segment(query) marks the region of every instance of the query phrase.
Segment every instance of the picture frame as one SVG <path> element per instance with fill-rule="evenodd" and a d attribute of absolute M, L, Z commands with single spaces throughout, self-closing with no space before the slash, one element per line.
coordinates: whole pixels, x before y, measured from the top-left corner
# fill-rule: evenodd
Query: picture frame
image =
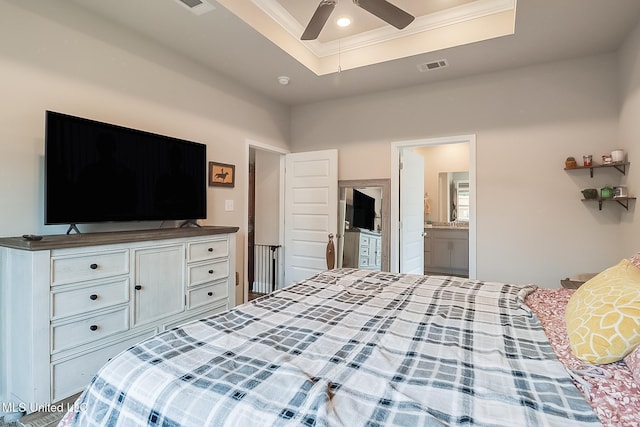
<path fill-rule="evenodd" d="M 209 162 L 209 186 L 216 186 L 233 188 L 235 185 L 235 165 L 215 162 Z"/>

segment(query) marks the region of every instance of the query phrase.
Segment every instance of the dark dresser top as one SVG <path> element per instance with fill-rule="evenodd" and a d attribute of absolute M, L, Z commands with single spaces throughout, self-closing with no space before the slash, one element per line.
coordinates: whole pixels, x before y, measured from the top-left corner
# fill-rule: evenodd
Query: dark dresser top
<path fill-rule="evenodd" d="M 238 231 L 239 227 L 225 226 L 202 226 L 202 227 L 158 229 L 92 233 L 61 235 L 43 235 L 41 240 L 35 241 L 27 240 L 20 236 L 0 238 L 0 246 L 31 251 L 44 250 L 123 243 L 139 241 L 145 241 L 160 240 L 176 238 L 206 236 L 210 235 L 234 233 Z"/>

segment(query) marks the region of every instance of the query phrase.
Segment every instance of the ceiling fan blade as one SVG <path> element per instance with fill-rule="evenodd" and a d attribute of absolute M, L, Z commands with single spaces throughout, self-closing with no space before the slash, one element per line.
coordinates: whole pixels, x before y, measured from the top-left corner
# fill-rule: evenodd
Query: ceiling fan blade
<path fill-rule="evenodd" d="M 301 40 L 314 40 L 317 38 L 335 7 L 337 1 L 333 0 L 322 0 L 318 6 L 307 26 L 301 37 Z"/>
<path fill-rule="evenodd" d="M 415 17 L 408 13 L 385 0 L 352 0 L 358 6 L 388 23 L 398 29 L 403 29 L 413 21 Z"/>

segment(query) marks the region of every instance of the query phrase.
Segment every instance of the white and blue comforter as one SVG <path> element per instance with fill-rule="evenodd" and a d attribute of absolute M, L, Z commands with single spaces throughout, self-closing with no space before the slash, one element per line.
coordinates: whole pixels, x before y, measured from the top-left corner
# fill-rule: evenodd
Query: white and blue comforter
<path fill-rule="evenodd" d="M 114 358 L 96 376 L 82 396 L 73 420 L 77 426 L 356 426 L 432 426 L 455 425 L 508 426 L 584 426 L 601 425 L 552 350 L 537 318 L 524 306 L 524 297 L 536 287 L 474 281 L 449 277 L 403 275 L 347 269 L 329 271 L 222 314 L 173 329 L 145 341 Z"/>

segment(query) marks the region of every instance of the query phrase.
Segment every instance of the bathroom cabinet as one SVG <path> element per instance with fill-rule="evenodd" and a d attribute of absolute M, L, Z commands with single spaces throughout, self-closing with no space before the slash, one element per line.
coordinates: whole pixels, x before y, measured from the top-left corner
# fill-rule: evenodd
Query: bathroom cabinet
<path fill-rule="evenodd" d="M 469 247 L 468 228 L 458 227 L 433 227 L 425 230 L 425 242 L 424 246 L 425 258 L 425 274 L 442 274 L 451 275 L 468 276 L 469 268 Z"/>

